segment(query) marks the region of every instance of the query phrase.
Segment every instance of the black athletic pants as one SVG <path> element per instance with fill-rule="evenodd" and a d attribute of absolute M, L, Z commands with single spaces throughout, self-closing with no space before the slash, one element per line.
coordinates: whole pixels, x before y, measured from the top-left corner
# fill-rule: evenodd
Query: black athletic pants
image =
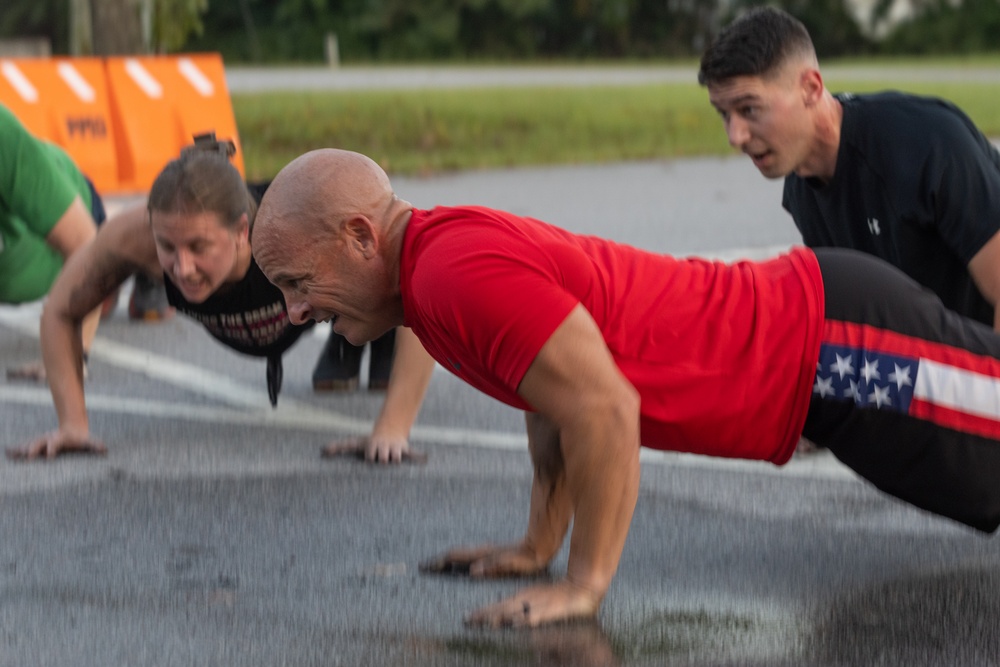
<path fill-rule="evenodd" d="M 830 449 L 836 457 L 882 490 L 919 507 L 953 519 L 983 531 L 994 532 L 1000 523 L 1000 337 L 988 327 L 946 309 L 936 296 L 885 262 L 855 251 L 840 249 L 815 249 L 824 282 L 826 319 L 815 384 L 803 436 Z"/>

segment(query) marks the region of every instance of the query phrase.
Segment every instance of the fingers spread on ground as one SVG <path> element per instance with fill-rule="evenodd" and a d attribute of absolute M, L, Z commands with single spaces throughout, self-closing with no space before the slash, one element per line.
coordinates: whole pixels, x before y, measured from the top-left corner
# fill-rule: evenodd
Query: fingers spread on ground
<path fill-rule="evenodd" d="M 465 624 L 472 627 L 485 627 L 494 629 L 503 627 L 520 628 L 534 625 L 530 603 L 526 600 L 513 598 L 475 611 L 466 617 Z"/>

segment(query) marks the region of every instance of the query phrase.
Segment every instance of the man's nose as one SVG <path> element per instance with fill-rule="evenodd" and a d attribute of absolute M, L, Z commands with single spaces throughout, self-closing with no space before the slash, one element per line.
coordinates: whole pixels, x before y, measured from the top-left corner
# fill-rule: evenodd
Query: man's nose
<path fill-rule="evenodd" d="M 749 139 L 749 131 L 746 122 L 737 115 L 731 115 L 728 119 L 726 125 L 727 134 L 730 145 L 735 148 L 741 148 Z"/>
<path fill-rule="evenodd" d="M 286 296 L 286 301 L 289 319 L 293 324 L 301 325 L 312 319 L 312 315 L 311 308 L 304 300 L 290 299 Z"/>

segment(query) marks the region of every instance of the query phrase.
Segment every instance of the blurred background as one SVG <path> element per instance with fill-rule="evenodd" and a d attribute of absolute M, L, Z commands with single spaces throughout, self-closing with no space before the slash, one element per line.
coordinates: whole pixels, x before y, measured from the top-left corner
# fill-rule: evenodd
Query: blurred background
<path fill-rule="evenodd" d="M 395 63 L 406 62 L 652 59 L 696 57 L 719 28 L 743 8 L 762 3 L 740 0 L 401 0 L 4 0 L 0 15 L 0 39 L 28 40 L 50 54 L 105 55 L 209 50 L 221 52 L 227 63 L 319 63 L 333 59 L 345 63 Z M 1000 37 L 1000 4 L 995 0 L 786 0 L 769 3 L 782 7 L 805 22 L 822 57 L 880 54 L 966 54 L 997 50 Z"/>
<path fill-rule="evenodd" d="M 719 29 L 756 2 L 743 0 L 279 0 L 1 0 L 0 5 L 0 56 L 107 56 L 212 52 L 222 54 L 248 180 L 267 180 L 298 154 L 324 145 L 367 153 L 392 175 L 423 176 L 462 171 L 527 166 L 589 164 L 731 154 L 724 132 L 696 79 L 698 57 Z M 785 0 L 774 2 L 802 20 L 812 35 L 831 91 L 893 89 L 944 97 L 961 106 L 988 136 L 1000 136 L 1000 2 L 996 0 Z M 461 69 L 464 81 L 443 84 L 436 73 Z M 498 85 L 497 70 L 513 76 Z"/>

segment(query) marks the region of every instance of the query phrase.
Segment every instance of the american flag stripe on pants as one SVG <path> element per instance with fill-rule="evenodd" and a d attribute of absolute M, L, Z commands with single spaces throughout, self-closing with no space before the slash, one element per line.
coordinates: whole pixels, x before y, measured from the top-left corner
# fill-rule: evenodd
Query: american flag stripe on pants
<path fill-rule="evenodd" d="M 1000 360 L 993 357 L 867 325 L 827 319 L 813 394 L 824 394 L 831 390 L 843 400 L 854 400 L 859 407 L 870 409 L 893 409 L 955 430 L 1000 440 Z"/>

